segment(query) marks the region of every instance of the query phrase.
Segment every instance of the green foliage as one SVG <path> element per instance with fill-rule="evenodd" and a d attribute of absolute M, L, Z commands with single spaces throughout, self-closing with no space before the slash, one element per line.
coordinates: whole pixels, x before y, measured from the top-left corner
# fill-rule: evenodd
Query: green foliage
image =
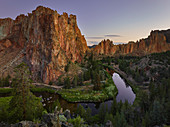
<path fill-rule="evenodd" d="M 111 98 L 111 97 L 115 97 L 116 96 L 118 92 L 117 88 L 114 83 L 111 76 L 109 76 L 109 77 L 106 81 L 104 88 L 105 93 Z"/>
<path fill-rule="evenodd" d="M 54 83 L 51 81 L 50 80 L 49 85 L 52 85 Z"/>
<path fill-rule="evenodd" d="M 75 88 L 73 89 L 63 89 L 59 91 L 58 90 L 58 95 L 59 93 L 62 97 L 63 98 L 69 102 L 86 102 L 84 101 L 90 102 L 88 101 L 95 102 L 99 102 L 103 101 L 107 99 L 109 99 L 106 93 L 102 91 L 85 90 L 80 90 Z"/>
<path fill-rule="evenodd" d="M 153 126 L 158 125 L 162 125 L 165 121 L 165 119 L 163 111 L 164 110 L 162 105 L 161 105 L 159 101 L 155 100 L 153 106 L 152 111 L 151 109 L 150 115 L 151 125 Z"/>
<path fill-rule="evenodd" d="M 70 64 L 70 61 L 65 67 L 65 71 L 68 72 Z"/>
<path fill-rule="evenodd" d="M 90 80 L 91 76 L 90 75 L 90 71 L 88 70 L 89 71 L 85 71 L 84 74 L 84 80 L 86 81 Z"/>
<path fill-rule="evenodd" d="M 127 122 L 123 113 L 121 112 L 122 113 L 117 112 L 115 117 L 114 118 L 114 122 L 113 122 L 115 126 L 116 127 L 127 127 Z"/>
<path fill-rule="evenodd" d="M 88 121 L 86 122 L 91 123 L 91 114 L 92 110 L 88 107 L 86 111 L 84 119 L 86 120 L 84 121 Z"/>
<path fill-rule="evenodd" d="M 104 117 L 106 113 L 105 108 L 105 106 L 103 102 L 99 110 L 99 114 L 98 112 L 100 122 L 103 123 L 104 121 L 103 117 Z"/>
<path fill-rule="evenodd" d="M 62 85 L 61 77 L 59 77 L 58 80 L 57 84 L 60 86 Z"/>
<path fill-rule="evenodd" d="M 57 110 L 60 111 L 61 110 L 61 106 L 59 100 L 57 99 L 53 104 L 49 106 L 49 112 L 54 112 L 54 111 L 57 105 Z"/>
<path fill-rule="evenodd" d="M 79 114 L 81 118 L 82 116 L 84 119 L 85 115 L 85 111 L 86 112 L 83 106 L 80 104 L 77 109 L 77 114 Z"/>
<path fill-rule="evenodd" d="M 68 122 L 73 124 L 74 126 L 75 127 L 81 127 L 83 125 L 84 121 L 80 116 L 77 116 L 77 117 L 73 119 L 69 119 Z"/>
<path fill-rule="evenodd" d="M 67 118 L 63 115 L 59 115 L 59 120 L 62 122 L 66 122 L 67 120 Z"/>
<path fill-rule="evenodd" d="M 8 97 L 1 97 L 0 100 L 0 121 L 9 122 L 10 122 L 9 115 L 10 117 L 10 114 L 8 110 L 10 101 L 11 101 L 12 97 L 12 96 Z"/>
<path fill-rule="evenodd" d="M 48 114 L 47 110 L 44 110 L 42 113 L 42 115 Z"/>
<path fill-rule="evenodd" d="M 94 90 L 101 90 L 100 76 L 97 72 L 94 71 L 94 76 L 93 74 L 94 78 L 93 80 L 94 86 Z"/>
<path fill-rule="evenodd" d="M 0 78 L 0 87 L 9 87 L 11 85 L 9 81 L 11 78 L 9 75 L 5 78 Z"/>
<path fill-rule="evenodd" d="M 78 79 L 77 75 L 75 75 L 73 80 L 73 84 L 75 88 L 76 87 L 78 83 Z"/>
<path fill-rule="evenodd" d="M 33 95 L 30 91 L 29 84 L 30 86 L 30 75 L 28 67 L 27 68 L 26 64 L 23 63 L 16 67 L 16 73 L 15 78 L 12 83 L 13 85 L 13 96 L 11 100 L 10 101 L 9 106 L 10 118 L 10 122 L 15 122 L 23 120 L 32 120 L 41 116 L 43 109 L 42 103 L 40 102 L 41 100 Z"/>
<path fill-rule="evenodd" d="M 106 123 L 109 119 L 113 124 L 114 120 L 113 115 L 108 113 L 108 111 L 105 116 L 105 118 L 104 123 Z"/>
<path fill-rule="evenodd" d="M 64 82 L 65 88 L 70 89 L 71 85 L 69 76 L 68 78 L 67 76 L 64 80 Z"/>
<path fill-rule="evenodd" d="M 149 127 L 150 125 L 150 119 L 148 111 L 147 113 L 146 111 L 145 115 L 142 120 L 142 126 L 145 127 Z"/>
<path fill-rule="evenodd" d="M 31 92 L 34 92 L 32 93 L 37 92 L 47 92 L 52 94 L 56 92 L 55 90 L 48 88 L 31 88 L 31 90 L 30 88 Z"/>
<path fill-rule="evenodd" d="M 0 88 L 0 94 L 8 94 L 12 93 L 12 90 L 14 89 L 10 88 Z"/>

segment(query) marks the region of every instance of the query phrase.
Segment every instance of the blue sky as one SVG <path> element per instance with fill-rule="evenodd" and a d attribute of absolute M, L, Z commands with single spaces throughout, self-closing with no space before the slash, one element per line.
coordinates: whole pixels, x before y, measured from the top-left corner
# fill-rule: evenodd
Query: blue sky
<path fill-rule="evenodd" d="M 114 43 L 126 43 L 129 41 L 136 41 L 142 38 L 146 38 L 149 34 L 151 30 L 162 29 L 166 29 L 170 28 L 170 0 L 0 0 L 0 18 L 10 17 L 14 19 L 17 15 L 30 13 L 33 10 L 40 5 L 51 8 L 55 10 L 59 13 L 67 12 L 69 14 L 73 14 L 77 15 L 77 19 L 79 27 L 81 30 L 82 34 L 84 34 L 89 45 L 96 44 L 102 40 L 107 38 L 113 40 Z"/>

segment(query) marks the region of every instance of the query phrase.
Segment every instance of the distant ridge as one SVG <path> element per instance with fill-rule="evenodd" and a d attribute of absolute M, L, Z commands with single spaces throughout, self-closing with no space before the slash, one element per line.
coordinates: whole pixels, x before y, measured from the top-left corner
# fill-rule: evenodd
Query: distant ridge
<path fill-rule="evenodd" d="M 98 45 L 91 45 L 93 46 L 87 46 L 91 49 L 94 48 Z"/>
<path fill-rule="evenodd" d="M 151 31 L 150 35 L 146 39 L 142 39 L 136 42 L 129 42 L 128 44 L 124 44 L 114 45 L 112 41 L 108 39 L 109 40 L 104 40 L 99 43 L 93 50 L 95 53 L 109 55 L 125 55 L 129 54 L 134 55 L 144 55 L 152 53 L 156 53 L 163 52 L 170 50 L 170 29 L 166 30 L 158 31 L 160 30 Z"/>

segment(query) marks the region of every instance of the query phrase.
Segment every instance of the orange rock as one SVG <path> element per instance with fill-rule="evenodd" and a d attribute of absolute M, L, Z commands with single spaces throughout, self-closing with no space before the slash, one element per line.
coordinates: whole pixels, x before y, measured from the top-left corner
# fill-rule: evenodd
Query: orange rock
<path fill-rule="evenodd" d="M 85 53 L 88 47 L 85 39 L 77 25 L 76 16 L 71 14 L 69 17 L 67 13 L 63 13 L 63 15 L 58 14 L 57 12 L 45 7 L 39 6 L 38 8 L 27 15 L 29 16 L 22 15 L 18 16 L 15 20 L 9 19 L 0 19 L 0 27 L 3 31 L 0 31 L 0 39 L 10 39 L 11 44 L 15 44 L 12 42 L 17 42 L 17 48 L 26 48 L 26 61 L 28 64 L 32 73 L 34 80 L 41 80 L 46 83 L 49 83 L 49 81 L 56 81 L 59 75 L 61 75 L 64 71 L 64 67 L 67 65 L 68 61 L 81 61 L 84 53 Z M 9 40 L 5 44 L 6 46 L 10 45 Z"/>
<path fill-rule="evenodd" d="M 164 52 L 170 50 L 170 28 L 169 30 L 157 31 L 159 30 L 153 31 L 151 33 L 149 37 L 145 39 L 141 39 L 138 43 L 138 40 L 136 43 L 132 42 L 128 43 L 129 44 L 114 45 L 112 41 L 108 40 L 101 41 L 94 49 L 92 49 L 95 53 L 109 55 L 115 55 L 113 54 L 124 55 L 128 54 L 137 55 L 145 55 L 151 53 Z"/>

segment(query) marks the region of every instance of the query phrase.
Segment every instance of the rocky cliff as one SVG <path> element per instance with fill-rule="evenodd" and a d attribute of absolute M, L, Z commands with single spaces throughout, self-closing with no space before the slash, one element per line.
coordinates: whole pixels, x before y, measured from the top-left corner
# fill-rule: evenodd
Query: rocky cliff
<path fill-rule="evenodd" d="M 32 73 L 34 80 L 41 80 L 46 83 L 49 83 L 49 81 L 56 81 L 59 75 L 61 75 L 64 71 L 64 67 L 67 65 L 68 61 L 76 61 L 80 62 L 84 53 L 88 49 L 86 41 L 84 37 L 81 33 L 77 25 L 76 16 L 74 15 L 68 15 L 66 12 L 61 15 L 57 13 L 58 12 L 44 7 L 40 6 L 26 16 L 22 15 L 18 16 L 15 20 L 8 18 L 4 19 L 0 19 L 0 56 L 6 57 L 4 59 L 0 58 L 0 71 L 2 72 L 4 68 L 5 64 L 7 64 L 17 57 L 19 52 L 23 51 L 20 57 L 24 57 L 24 61 L 28 64 Z M 8 54 L 13 53 L 13 56 Z"/>
<path fill-rule="evenodd" d="M 96 53 L 101 54 L 112 55 L 117 54 L 121 55 L 120 54 L 124 55 L 128 54 L 137 55 L 145 55 L 150 53 L 154 53 L 167 51 L 170 50 L 170 28 L 169 30 L 165 30 L 161 31 L 157 30 L 156 31 L 152 31 L 148 37 L 149 38 L 138 40 L 140 41 L 134 42 L 129 42 L 128 44 L 114 45 L 112 41 L 108 40 L 104 40 L 99 43 L 93 50 Z"/>

